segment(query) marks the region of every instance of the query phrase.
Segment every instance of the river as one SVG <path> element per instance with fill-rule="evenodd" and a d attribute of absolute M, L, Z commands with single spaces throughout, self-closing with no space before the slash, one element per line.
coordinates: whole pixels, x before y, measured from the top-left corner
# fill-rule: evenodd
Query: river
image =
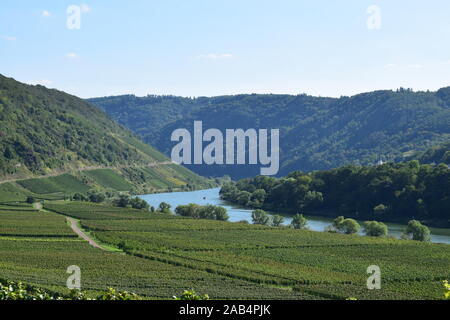
<path fill-rule="evenodd" d="M 251 215 L 252 210 L 242 208 L 231 204 L 225 201 L 221 200 L 219 194 L 220 188 L 216 188 L 212 189 L 187 192 L 162 193 L 138 196 L 146 201 L 152 206 L 157 207 L 161 202 L 165 202 L 171 205 L 173 210 L 180 205 L 185 205 L 191 203 L 202 205 L 210 204 L 215 205 L 219 205 L 227 209 L 230 218 L 229 221 L 234 222 L 245 220 L 251 223 L 252 222 Z M 331 225 L 332 219 L 314 216 L 306 216 L 308 220 L 308 229 L 315 231 L 323 231 Z M 450 229 L 434 228 L 430 228 L 431 232 L 431 241 L 437 243 L 443 243 L 450 244 Z M 399 238 L 406 226 L 401 224 L 385 223 L 388 227 L 389 235 Z M 285 220 L 284 224 L 290 224 L 291 220 L 290 216 L 285 216 Z"/>

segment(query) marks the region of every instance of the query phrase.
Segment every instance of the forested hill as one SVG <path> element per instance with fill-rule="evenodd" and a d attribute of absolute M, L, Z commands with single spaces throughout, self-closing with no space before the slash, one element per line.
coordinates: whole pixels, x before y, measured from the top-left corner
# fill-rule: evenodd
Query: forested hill
<path fill-rule="evenodd" d="M 51 174 L 55 172 L 92 166 L 100 167 L 141 164 L 168 160 L 163 155 L 141 142 L 129 131 L 113 121 L 102 111 L 78 98 L 56 90 L 51 90 L 41 86 L 34 86 L 23 84 L 12 79 L 0 75 L 0 179 L 6 177 L 27 177 L 33 175 Z"/>
<path fill-rule="evenodd" d="M 313 215 L 335 216 L 340 215 L 362 220 L 372 220 L 394 222 L 406 222 L 412 219 L 418 219 L 428 224 L 443 227 L 450 227 L 450 170 L 445 164 L 435 165 L 421 164 L 416 160 L 396 164 L 392 163 L 375 166 L 346 166 L 336 169 L 309 173 L 293 172 L 283 178 L 264 177 L 260 176 L 241 180 L 224 186 L 221 191 L 221 196 L 226 200 L 244 206 L 254 208 L 261 208 L 277 212 L 303 213 Z"/>
<path fill-rule="evenodd" d="M 133 96 L 125 96 L 91 99 L 90 101 L 104 110 L 118 121 L 140 135 L 147 141 L 168 155 L 174 143 L 170 141 L 171 132 L 177 128 L 192 128 L 194 120 L 202 120 L 205 128 L 231 129 L 236 128 L 280 128 L 281 166 L 280 175 L 296 170 L 310 171 L 332 168 L 347 164 L 374 164 L 380 160 L 389 161 L 403 160 L 416 153 L 450 140 L 450 87 L 434 92 L 415 92 L 405 89 L 394 91 L 379 91 L 361 94 L 350 97 L 332 98 L 315 97 L 304 95 L 262 95 L 258 94 L 214 97 L 210 98 L 185 98 L 169 96 L 151 96 L 140 98 Z M 260 166 L 204 166 L 190 166 L 192 170 L 205 175 L 217 175 L 229 174 L 236 178 L 258 175 Z"/>
<path fill-rule="evenodd" d="M 423 163 L 432 163 L 436 164 L 443 163 L 449 165 L 450 165 L 450 142 L 448 142 L 443 144 L 435 146 L 432 147 L 419 156 L 417 158 Z"/>

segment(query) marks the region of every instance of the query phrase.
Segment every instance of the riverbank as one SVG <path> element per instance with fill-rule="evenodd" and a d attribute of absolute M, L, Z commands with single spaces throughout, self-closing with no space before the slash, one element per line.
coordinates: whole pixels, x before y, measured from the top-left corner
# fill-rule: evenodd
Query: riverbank
<path fill-rule="evenodd" d="M 145 200 L 152 206 L 158 206 L 160 202 L 165 202 L 171 205 L 173 210 L 180 205 L 185 205 L 191 203 L 202 205 L 212 204 L 221 206 L 226 208 L 230 217 L 229 221 L 234 222 L 244 221 L 252 222 L 251 214 L 252 210 L 237 206 L 221 199 L 219 194 L 220 188 L 209 189 L 187 192 L 179 192 L 152 194 L 138 196 Z M 334 217 L 308 216 L 308 224 L 307 226 L 310 230 L 323 232 L 330 226 L 332 221 L 338 214 Z M 430 228 L 432 234 L 431 241 L 435 243 L 443 243 L 450 244 L 450 229 L 440 228 Z M 387 223 L 389 235 L 399 239 L 407 224 L 396 223 Z M 291 220 L 291 216 L 287 214 L 280 214 L 285 217 L 284 225 L 290 224 Z"/>

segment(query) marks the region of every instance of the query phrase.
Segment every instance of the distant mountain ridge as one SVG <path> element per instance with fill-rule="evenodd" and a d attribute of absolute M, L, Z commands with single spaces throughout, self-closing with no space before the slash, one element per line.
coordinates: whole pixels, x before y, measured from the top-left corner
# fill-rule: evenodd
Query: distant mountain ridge
<path fill-rule="evenodd" d="M 414 92 L 408 89 L 378 91 L 360 94 L 351 97 L 331 98 L 302 95 L 267 95 L 255 94 L 228 96 L 191 98 L 168 96 L 149 96 L 140 98 L 133 96 L 122 96 L 91 99 L 87 101 L 102 109 L 117 121 L 140 135 L 143 139 L 168 155 L 174 143 L 170 141 L 171 132 L 178 128 L 187 128 L 192 130 L 194 120 L 202 120 L 205 128 L 217 128 L 222 130 L 236 128 L 280 128 L 281 166 L 280 175 L 296 170 L 310 171 L 327 169 L 351 163 L 356 164 L 376 164 L 379 160 L 388 161 L 398 161 L 436 145 L 450 141 L 450 86 L 435 92 Z M 258 174 L 258 166 L 219 166 L 193 165 L 188 167 L 199 174 L 217 176 L 228 174 L 236 178 L 246 177 Z"/>

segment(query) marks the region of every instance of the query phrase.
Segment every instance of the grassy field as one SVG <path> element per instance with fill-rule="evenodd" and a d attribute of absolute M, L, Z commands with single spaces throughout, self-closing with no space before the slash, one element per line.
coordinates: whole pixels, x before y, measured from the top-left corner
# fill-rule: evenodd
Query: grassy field
<path fill-rule="evenodd" d="M 43 212 L 35 211 L 28 205 L 16 204 L 16 211 L 8 210 L 8 206 L 0 206 L 0 278 L 26 282 L 65 292 L 66 270 L 69 265 L 79 265 L 82 271 L 82 287 L 92 293 L 110 287 L 135 292 L 151 299 L 169 299 L 187 289 L 194 289 L 200 293 L 207 293 L 214 299 L 345 299 L 351 297 L 362 299 L 440 299 L 442 294 L 441 280 L 450 279 L 450 246 L 401 240 L 381 239 L 224 222 L 193 219 L 79 202 L 47 201 Z M 115 249 L 115 253 L 96 249 L 76 237 L 65 221 L 64 215 L 80 219 L 80 226 L 99 242 Z M 382 273 L 382 290 L 367 290 L 367 268 L 371 265 L 379 265 Z"/>

